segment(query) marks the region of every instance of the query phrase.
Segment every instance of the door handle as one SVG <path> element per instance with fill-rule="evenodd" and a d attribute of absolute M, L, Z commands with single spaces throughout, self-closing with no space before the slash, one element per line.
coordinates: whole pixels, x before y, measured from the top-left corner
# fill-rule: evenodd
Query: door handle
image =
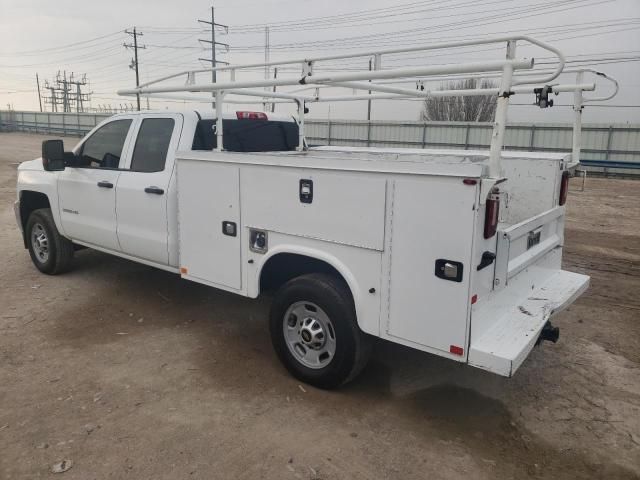
<path fill-rule="evenodd" d="M 112 183 L 108 181 L 100 181 L 96 184 L 100 187 L 105 188 L 113 188 L 113 183 Z"/>
<path fill-rule="evenodd" d="M 155 194 L 160 195 L 164 194 L 164 190 L 158 187 L 154 186 L 149 186 L 151 187 L 147 187 L 143 190 L 147 193 Z"/>

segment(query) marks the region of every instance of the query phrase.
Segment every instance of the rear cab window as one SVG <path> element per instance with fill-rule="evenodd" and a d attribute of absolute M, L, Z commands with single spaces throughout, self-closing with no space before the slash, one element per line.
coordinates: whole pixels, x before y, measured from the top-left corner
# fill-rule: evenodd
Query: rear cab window
<path fill-rule="evenodd" d="M 297 148 L 299 139 L 298 134 L 298 125 L 294 122 L 253 119 L 223 119 L 223 135 L 224 150 L 238 152 L 292 151 Z M 214 150 L 217 146 L 217 137 L 215 133 L 216 119 L 203 119 L 198 122 L 196 129 L 192 146 L 192 150 Z"/>
<path fill-rule="evenodd" d="M 147 118 L 142 121 L 137 137 L 132 157 L 130 170 L 138 172 L 159 172 L 164 170 L 168 150 L 171 140 L 175 124 L 175 121 L 171 118 Z"/>

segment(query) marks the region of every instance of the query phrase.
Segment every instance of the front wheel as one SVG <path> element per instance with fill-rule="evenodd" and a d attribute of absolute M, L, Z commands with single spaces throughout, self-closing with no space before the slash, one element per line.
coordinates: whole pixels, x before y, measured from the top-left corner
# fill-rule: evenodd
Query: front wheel
<path fill-rule="evenodd" d="M 74 247 L 71 241 L 61 235 L 57 229 L 50 208 L 34 210 L 28 218 L 25 231 L 28 249 L 33 263 L 41 272 L 52 275 L 58 274 L 68 270 L 73 259 Z"/>
<path fill-rule="evenodd" d="M 272 305 L 270 316 L 270 332 L 273 345 L 280 359 L 287 369 L 298 379 L 320 388 L 335 388 L 352 380 L 365 366 L 371 350 L 371 339 L 358 328 L 353 300 L 347 285 L 341 279 L 325 274 L 308 274 L 290 280 L 277 292 Z"/>

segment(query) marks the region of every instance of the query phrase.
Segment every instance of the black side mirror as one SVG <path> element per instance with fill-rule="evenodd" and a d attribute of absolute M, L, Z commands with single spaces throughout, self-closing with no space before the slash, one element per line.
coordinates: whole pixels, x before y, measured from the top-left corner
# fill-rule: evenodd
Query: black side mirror
<path fill-rule="evenodd" d="M 61 140 L 46 140 L 42 142 L 42 158 L 43 166 L 46 171 L 57 171 L 65 169 L 65 155 L 63 141 Z"/>

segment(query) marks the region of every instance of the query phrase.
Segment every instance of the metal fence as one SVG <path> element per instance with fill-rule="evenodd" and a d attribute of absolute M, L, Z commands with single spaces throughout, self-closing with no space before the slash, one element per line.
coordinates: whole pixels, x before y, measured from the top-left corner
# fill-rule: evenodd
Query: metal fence
<path fill-rule="evenodd" d="M 313 145 L 338 145 L 355 146 L 472 149 L 487 149 L 490 143 L 493 125 L 489 123 L 445 122 L 410 122 L 307 119 L 305 123 L 307 142 Z M 585 124 L 583 128 L 581 162 L 590 170 L 618 173 L 640 174 L 640 124 Z M 82 136 L 100 122 L 109 117 L 109 113 L 59 113 L 16 111 L 0 111 L 0 130 Z M 572 124 L 530 124 L 512 123 L 507 127 L 505 148 L 512 150 L 547 151 L 571 152 Z"/>
<path fill-rule="evenodd" d="M 0 111 L 0 131 L 20 131 L 36 133 L 83 136 L 99 123 L 112 115 L 107 113 L 65 113 L 18 111 L 9 110 L 11 111 Z"/>
<path fill-rule="evenodd" d="M 493 127 L 492 123 L 465 122 L 408 122 L 337 120 L 310 120 L 305 122 L 306 137 L 309 144 L 385 147 L 435 148 L 464 149 L 487 149 L 490 143 Z M 640 174 L 640 125 L 614 124 L 587 124 L 582 127 L 582 145 L 581 162 L 591 170 L 606 171 L 612 173 L 631 173 Z M 506 128 L 505 149 L 511 150 L 571 152 L 573 124 L 528 124 L 512 123 Z"/>

